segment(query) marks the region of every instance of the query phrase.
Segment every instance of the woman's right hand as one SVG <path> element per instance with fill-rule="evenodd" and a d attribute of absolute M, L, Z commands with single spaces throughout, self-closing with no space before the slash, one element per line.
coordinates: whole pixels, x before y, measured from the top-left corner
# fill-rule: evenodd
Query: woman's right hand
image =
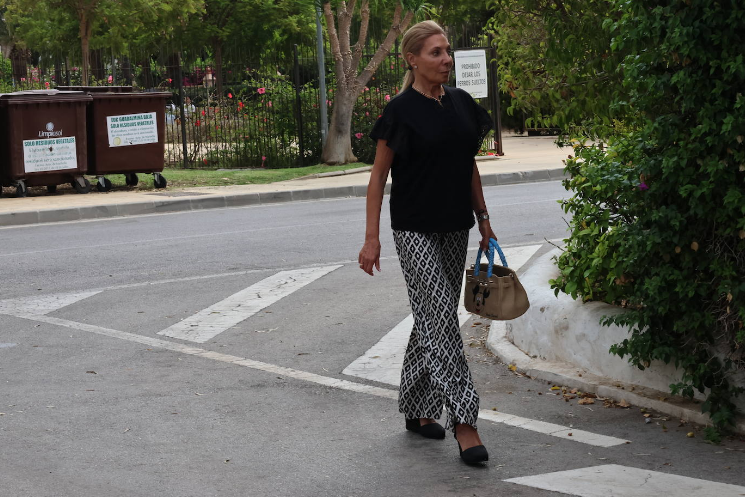
<path fill-rule="evenodd" d="M 380 254 L 381 246 L 378 238 L 373 240 L 366 240 L 361 251 L 360 251 L 358 259 L 360 269 L 372 276 L 373 276 L 373 265 L 380 273 Z"/>

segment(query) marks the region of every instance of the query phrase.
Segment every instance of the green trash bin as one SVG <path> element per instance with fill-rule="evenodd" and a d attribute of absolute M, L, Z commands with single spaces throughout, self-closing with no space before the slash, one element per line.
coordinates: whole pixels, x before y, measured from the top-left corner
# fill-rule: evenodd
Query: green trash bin
<path fill-rule="evenodd" d="M 57 185 L 69 182 L 80 193 L 89 193 L 91 185 L 84 177 L 87 171 L 88 159 L 88 146 L 86 128 L 86 108 L 93 98 L 83 92 L 64 92 L 48 90 L 19 92 L 0 95 L 0 185 L 15 187 L 17 197 L 25 197 L 29 186 L 46 186 L 49 192 L 56 192 Z"/>
<path fill-rule="evenodd" d="M 95 91 L 89 94 L 92 100 L 87 112 L 88 148 L 88 174 L 97 176 L 97 187 L 99 191 L 107 191 L 111 189 L 111 182 L 105 176 L 112 174 L 124 174 L 128 186 L 135 186 L 138 182 L 137 173 L 153 174 L 155 188 L 165 188 L 167 184 L 165 177 L 161 174 L 165 164 L 165 113 L 166 101 L 173 96 L 168 92 L 125 92 L 115 93 Z"/>

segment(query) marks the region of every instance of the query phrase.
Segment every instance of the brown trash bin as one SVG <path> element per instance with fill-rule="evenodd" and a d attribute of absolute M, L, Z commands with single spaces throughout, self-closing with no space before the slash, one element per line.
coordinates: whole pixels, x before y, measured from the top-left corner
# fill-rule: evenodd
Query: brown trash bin
<path fill-rule="evenodd" d="M 26 196 L 28 186 L 46 186 L 50 192 L 56 191 L 57 185 L 69 182 L 80 193 L 88 193 L 91 184 L 83 177 L 87 170 L 86 108 L 93 98 L 83 92 L 61 92 L 52 90 L 0 94 L 0 145 L 0 185 L 5 186 L 14 186 L 18 197 Z"/>
<path fill-rule="evenodd" d="M 99 191 L 107 191 L 111 189 L 111 183 L 105 176 L 111 174 L 125 174 L 127 186 L 135 186 L 138 182 L 137 173 L 153 173 L 155 188 L 165 188 L 167 184 L 166 179 L 161 174 L 165 164 L 164 156 L 165 148 L 165 109 L 167 99 L 172 98 L 172 94 L 168 92 L 116 93 L 93 92 L 87 116 L 88 140 L 88 174 L 97 176 L 97 187 Z"/>

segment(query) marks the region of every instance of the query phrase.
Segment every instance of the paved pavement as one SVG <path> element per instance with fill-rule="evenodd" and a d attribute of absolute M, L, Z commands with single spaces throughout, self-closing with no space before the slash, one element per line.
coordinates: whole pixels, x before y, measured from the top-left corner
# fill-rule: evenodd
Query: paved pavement
<path fill-rule="evenodd" d="M 10 198 L 11 189 L 6 189 L 0 203 L 0 226 L 7 226 L 104 218 L 219 208 L 240 207 L 260 204 L 364 196 L 369 179 L 369 171 L 354 174 L 298 179 L 271 184 L 173 189 L 158 192 L 130 190 L 101 193 L 94 189 L 88 194 L 82 195 L 71 192 L 59 195 L 41 194 L 24 198 Z M 504 140 L 505 155 L 501 157 L 479 157 L 478 164 L 484 186 L 491 186 L 555 180 L 564 177 L 562 161 L 572 150 L 556 148 L 553 137 L 533 137 L 507 136 Z"/>
<path fill-rule="evenodd" d="M 355 264 L 364 225 L 364 198 L 276 204 L 0 229 L 0 259 L 6 263 L 0 294 L 0 472 L 3 496 L 124 496 L 223 497 L 409 496 L 638 497 L 649 495 L 739 497 L 745 493 L 745 440 L 728 439 L 720 446 L 707 445 L 699 428 L 651 410 L 621 407 L 599 398 L 579 404 L 579 395 L 529 377 L 496 360 L 484 346 L 489 323 L 472 317 L 461 324 L 466 351 L 481 400 L 479 430 L 492 455 L 487 466 L 471 468 L 461 463 L 454 440 L 430 441 L 406 432 L 396 405 L 396 370 L 410 328 L 402 325 L 411 313 L 388 222 L 381 223 L 382 271 L 373 278 L 363 274 Z M 557 200 L 567 194 L 557 181 L 484 188 L 508 259 L 514 268 L 525 268 L 566 231 Z M 469 258 L 473 257 L 479 234 L 471 231 Z"/>

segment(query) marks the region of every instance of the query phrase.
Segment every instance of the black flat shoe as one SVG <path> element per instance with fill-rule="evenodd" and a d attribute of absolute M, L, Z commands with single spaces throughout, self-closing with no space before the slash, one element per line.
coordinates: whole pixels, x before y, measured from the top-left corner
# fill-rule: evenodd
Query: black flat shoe
<path fill-rule="evenodd" d="M 426 438 L 433 439 L 444 439 L 446 432 L 442 425 L 435 422 L 423 425 L 421 425 L 420 418 L 414 419 L 406 419 L 406 429 L 419 434 Z"/>
<path fill-rule="evenodd" d="M 480 445 L 469 448 L 464 451 L 461 448 L 460 443 L 457 439 L 457 437 L 455 437 L 458 444 L 460 456 L 461 458 L 466 464 L 473 465 L 485 462 L 489 460 L 488 452 L 484 445 Z"/>

